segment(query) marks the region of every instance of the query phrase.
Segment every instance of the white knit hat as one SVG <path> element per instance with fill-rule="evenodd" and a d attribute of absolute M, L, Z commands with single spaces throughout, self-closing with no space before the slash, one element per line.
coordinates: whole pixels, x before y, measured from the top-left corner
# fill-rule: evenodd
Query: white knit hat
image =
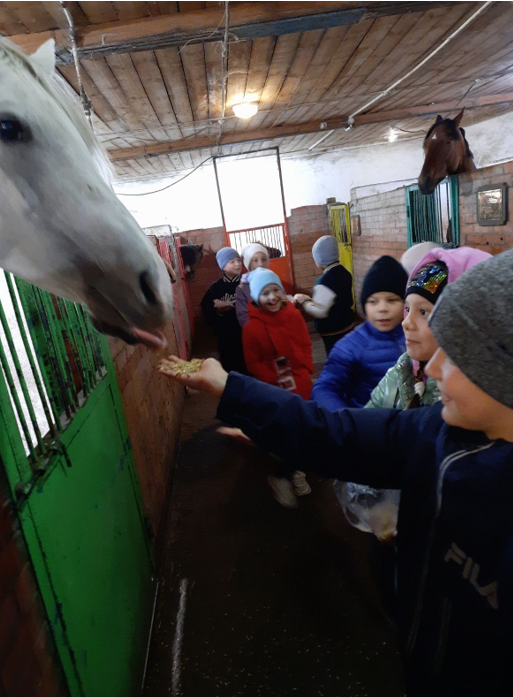
<path fill-rule="evenodd" d="M 260 252 L 265 254 L 267 260 L 269 260 L 269 253 L 267 249 L 260 244 L 256 243 L 252 243 L 245 246 L 242 251 L 242 258 L 245 266 L 248 271 L 251 269 L 249 267 L 252 260 L 256 253 Z"/>

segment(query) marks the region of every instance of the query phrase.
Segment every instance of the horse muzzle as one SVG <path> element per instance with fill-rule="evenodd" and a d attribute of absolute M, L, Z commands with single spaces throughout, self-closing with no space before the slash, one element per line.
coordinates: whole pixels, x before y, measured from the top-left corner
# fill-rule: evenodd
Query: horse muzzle
<path fill-rule="evenodd" d="M 161 284 L 160 269 L 140 272 L 136 278 L 132 277 L 132 283 L 127 282 L 117 270 L 116 275 L 105 274 L 88 287 L 86 293 L 86 303 L 91 314 L 93 326 L 102 333 L 115 336 L 130 344 L 141 343 L 155 350 L 161 350 L 167 347 L 167 340 L 162 332 L 169 314 L 171 294 L 171 283 L 164 266 L 164 283 Z"/>

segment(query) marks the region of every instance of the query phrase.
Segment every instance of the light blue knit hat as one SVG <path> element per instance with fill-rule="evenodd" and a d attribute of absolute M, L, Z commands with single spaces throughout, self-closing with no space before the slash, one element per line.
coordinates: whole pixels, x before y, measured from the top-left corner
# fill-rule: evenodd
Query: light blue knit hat
<path fill-rule="evenodd" d="M 216 260 L 221 270 L 225 270 L 224 269 L 230 260 L 236 258 L 240 260 L 240 256 L 238 252 L 232 248 L 228 247 L 222 247 L 216 254 Z"/>
<path fill-rule="evenodd" d="M 278 275 L 269 269 L 259 267 L 250 273 L 248 277 L 250 289 L 250 295 L 254 302 L 258 304 L 260 296 L 265 287 L 271 284 L 277 284 L 285 294 L 285 291 L 282 282 Z"/>
<path fill-rule="evenodd" d="M 337 240 L 332 235 L 326 235 L 319 238 L 312 247 L 312 253 L 315 263 L 322 267 L 326 267 L 339 261 L 339 248 Z"/>

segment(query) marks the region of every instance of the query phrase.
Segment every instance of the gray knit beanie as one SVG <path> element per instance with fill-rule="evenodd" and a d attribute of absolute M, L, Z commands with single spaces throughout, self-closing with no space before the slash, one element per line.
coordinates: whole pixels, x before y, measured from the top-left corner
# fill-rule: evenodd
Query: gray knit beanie
<path fill-rule="evenodd" d="M 451 284 L 446 287 L 430 316 L 430 327 L 439 345 L 463 373 L 475 384 L 495 400 L 513 409 L 513 324 L 510 317 L 513 300 L 513 250 L 509 250 L 476 265 Z"/>
<path fill-rule="evenodd" d="M 225 270 L 224 269 L 230 260 L 231 261 L 234 257 L 240 260 L 240 256 L 238 252 L 232 248 L 228 247 L 222 247 L 216 254 L 216 259 L 219 266 L 221 270 Z"/>
<path fill-rule="evenodd" d="M 339 248 L 337 240 L 332 236 L 326 235 L 319 238 L 312 247 L 312 255 L 316 264 L 322 267 L 326 267 L 339 261 Z"/>

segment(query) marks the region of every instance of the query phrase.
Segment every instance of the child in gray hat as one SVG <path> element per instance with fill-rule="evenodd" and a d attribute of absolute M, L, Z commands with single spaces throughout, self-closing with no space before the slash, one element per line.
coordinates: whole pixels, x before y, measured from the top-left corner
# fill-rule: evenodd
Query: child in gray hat
<path fill-rule="evenodd" d="M 355 323 L 355 308 L 353 292 L 353 277 L 339 261 L 339 246 L 337 240 L 332 236 L 326 235 L 319 238 L 313 246 L 312 253 L 316 266 L 324 272 L 317 280 L 311 297 L 305 294 L 295 294 L 294 299 L 295 304 L 301 306 L 305 313 L 314 318 L 316 329 L 322 337 L 327 356 L 335 343 L 351 330 Z"/>
<path fill-rule="evenodd" d="M 397 540 L 399 612 L 408 697 L 503 697 L 513 692 L 513 504 L 513 325 L 510 320 L 510 309 L 513 304 L 513 249 L 473 267 L 445 289 L 430 315 L 430 326 L 439 347 L 425 369 L 437 382 L 442 400 L 435 406 L 403 411 L 384 409 L 342 409 L 334 414 L 293 394 L 235 373 L 227 375 L 215 361 L 207 360 L 196 375 L 176 377 L 185 384 L 220 396 L 218 418 L 240 429 L 259 446 L 271 450 L 293 466 L 330 478 L 401 490 Z"/>

